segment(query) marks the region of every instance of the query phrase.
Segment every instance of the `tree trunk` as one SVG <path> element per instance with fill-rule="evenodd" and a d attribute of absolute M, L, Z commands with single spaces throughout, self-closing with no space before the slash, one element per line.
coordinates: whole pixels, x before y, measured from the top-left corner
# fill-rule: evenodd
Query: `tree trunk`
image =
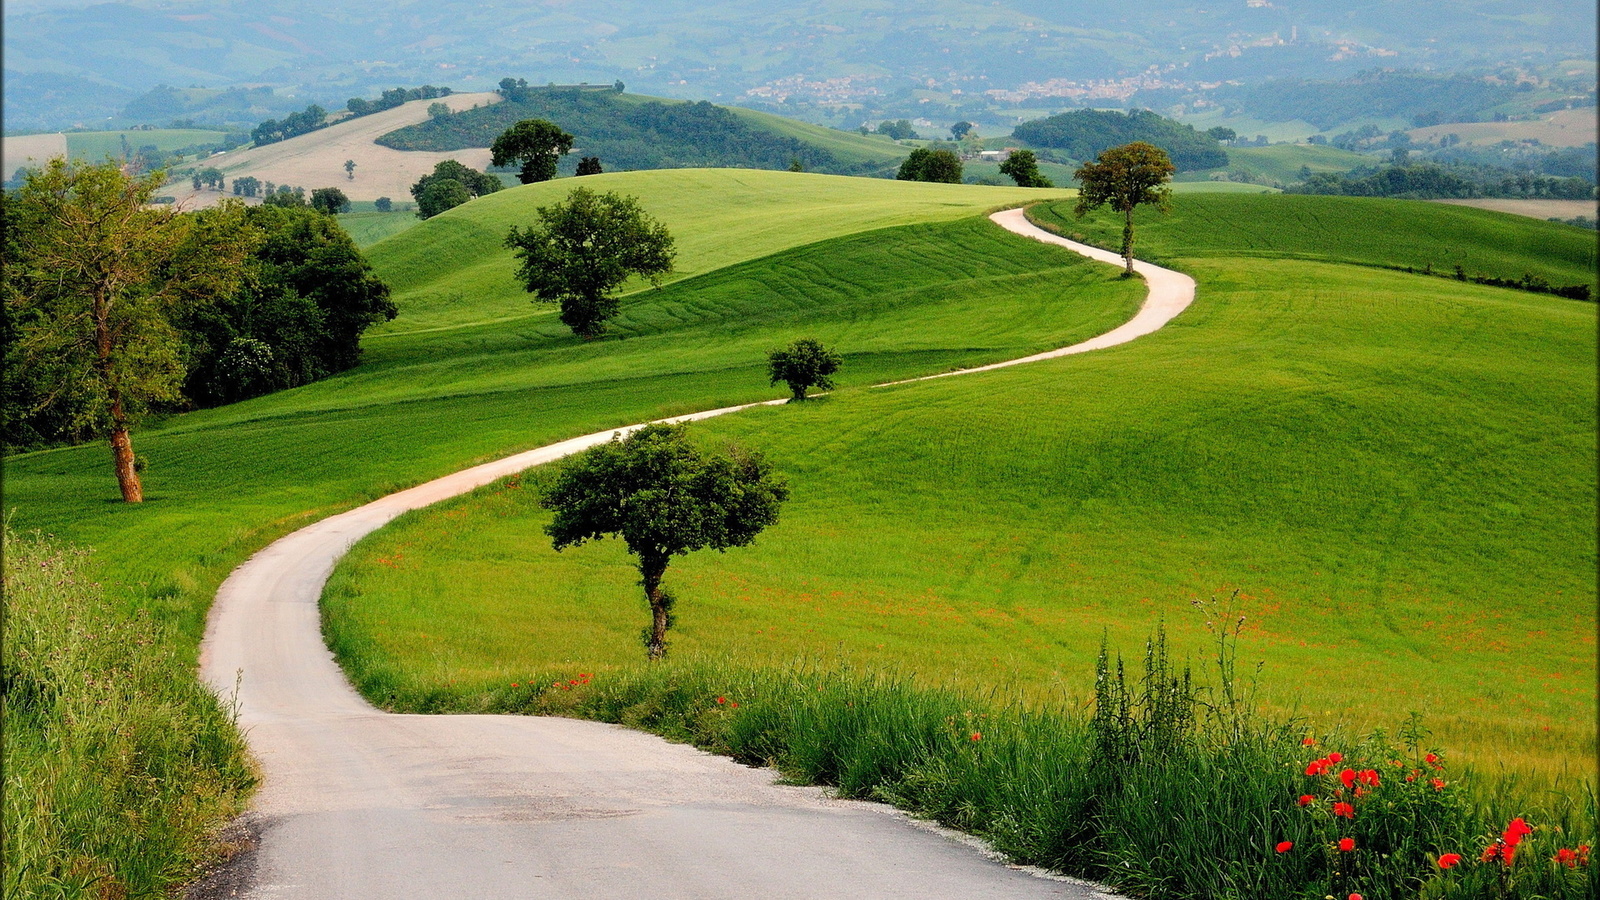
<path fill-rule="evenodd" d="M 670 603 L 661 587 L 661 582 L 668 563 L 668 556 L 641 557 L 640 566 L 643 584 L 652 615 L 651 633 L 647 645 L 648 658 L 653 661 L 663 658 L 666 652 L 666 633 L 669 623 L 668 615 Z"/>
<path fill-rule="evenodd" d="M 1133 216 L 1133 207 L 1130 206 L 1125 212 L 1125 225 L 1123 231 L 1121 252 L 1126 264 L 1125 275 L 1130 277 L 1134 274 L 1132 250 L 1134 241 Z"/>
<path fill-rule="evenodd" d="M 138 503 L 143 501 L 142 486 L 135 465 L 135 458 L 131 445 L 131 441 L 127 428 L 119 425 L 113 427 L 110 436 L 110 442 L 116 475 L 121 489 L 122 497 L 125 502 Z"/>

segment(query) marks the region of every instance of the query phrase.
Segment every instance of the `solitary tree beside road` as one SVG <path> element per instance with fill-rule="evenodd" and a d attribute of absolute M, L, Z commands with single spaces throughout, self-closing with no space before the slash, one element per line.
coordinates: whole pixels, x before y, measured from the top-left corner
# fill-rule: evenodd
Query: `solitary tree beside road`
<path fill-rule="evenodd" d="M 598 194 L 585 188 L 576 188 L 560 203 L 536 208 L 540 221 L 524 230 L 513 226 L 505 242 L 522 261 L 516 277 L 541 301 L 561 304 L 560 320 L 581 337 L 597 337 L 621 308 L 615 292 L 632 275 L 642 276 L 658 287 L 662 277 L 671 271 L 675 252 L 673 239 L 665 227 L 642 210 L 635 198 L 610 192 Z"/>
<path fill-rule="evenodd" d="M 1133 210 L 1140 205 L 1150 205 L 1165 213 L 1170 207 L 1171 188 L 1166 185 L 1175 169 L 1166 152 L 1146 142 L 1135 142 L 1101 152 L 1096 161 L 1084 164 L 1074 174 L 1081 187 L 1074 213 L 1080 217 L 1104 205 L 1124 214 L 1125 221 L 1120 252 L 1126 263 L 1125 276 L 1133 276 Z"/>
<path fill-rule="evenodd" d="M 1044 176 L 1038 171 L 1037 158 L 1032 150 L 1015 150 L 999 166 L 1000 172 L 1013 178 L 1019 187 L 1032 187 L 1049 188 L 1054 186 L 1050 179 Z"/>
<path fill-rule="evenodd" d="M 814 387 L 824 390 L 832 389 L 834 385 L 830 376 L 837 372 L 842 360 L 840 356 L 813 339 L 798 339 L 789 346 L 772 351 L 769 357 L 770 384 L 785 382 L 791 390 L 793 401 L 804 401 L 809 388 Z"/>
<path fill-rule="evenodd" d="M 683 426 L 653 424 L 589 450 L 565 464 L 540 503 L 556 514 L 546 529 L 557 551 L 608 535 L 621 536 L 637 561 L 652 619 L 644 637 L 650 660 L 665 655 L 674 600 L 661 583 L 672 557 L 707 548 L 721 550 L 750 544 L 763 529 L 776 521 L 780 504 L 788 498 L 787 487 L 760 455 L 732 449 L 728 456 L 706 455 L 689 442 Z"/>

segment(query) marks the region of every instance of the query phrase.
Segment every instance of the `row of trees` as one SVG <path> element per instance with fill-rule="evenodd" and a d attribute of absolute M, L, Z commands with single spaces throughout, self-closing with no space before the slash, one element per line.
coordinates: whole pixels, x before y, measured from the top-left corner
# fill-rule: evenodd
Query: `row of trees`
<path fill-rule="evenodd" d="M 498 177 L 472 169 L 455 160 L 444 160 L 435 165 L 433 172 L 424 176 L 411 186 L 410 191 L 417 204 L 418 218 L 427 219 L 460 205 L 476 197 L 496 192 L 504 186 Z"/>
<path fill-rule="evenodd" d="M 1346 173 L 1320 173 L 1308 175 L 1302 184 L 1289 188 L 1294 193 L 1421 199 L 1460 199 L 1486 197 L 1495 198 L 1591 200 L 1596 196 L 1596 184 L 1584 178 L 1513 173 L 1499 167 L 1404 162 L 1381 167 L 1363 166 Z"/>
<path fill-rule="evenodd" d="M 1012 131 L 1015 137 L 1034 146 L 1061 150 L 1076 160 L 1090 160 L 1106 149 L 1134 142 L 1143 142 L 1162 148 L 1179 172 L 1223 167 L 1228 164 L 1228 156 L 1214 136 L 1147 110 L 1131 110 L 1126 113 L 1110 110 L 1082 109 L 1020 124 Z"/>
<path fill-rule="evenodd" d="M 352 116 L 362 116 L 397 107 L 409 101 L 424 99 L 432 100 L 449 96 L 453 93 L 452 88 L 425 85 L 415 88 L 398 88 L 382 91 L 377 100 L 369 100 L 362 98 L 350 98 L 345 106 Z"/>
<path fill-rule="evenodd" d="M 318 105 L 312 104 L 302 111 L 290 114 L 280 121 L 269 119 L 259 124 L 251 132 L 251 139 L 259 146 L 277 142 L 314 131 L 328 124 L 326 110 Z"/>
<path fill-rule="evenodd" d="M 122 496 L 132 503 L 144 498 L 129 431 L 151 410 L 224 403 L 311 381 L 355 364 L 364 328 L 396 315 L 387 291 L 334 219 L 308 206 L 247 206 L 231 200 L 211 209 L 185 213 L 148 205 L 164 176 L 160 172 L 134 181 L 113 165 L 89 166 L 57 159 L 29 175 L 19 189 L 0 194 L 4 247 L 0 341 L 8 377 L 1 415 L 6 443 L 10 448 L 94 438 L 108 440 Z"/>

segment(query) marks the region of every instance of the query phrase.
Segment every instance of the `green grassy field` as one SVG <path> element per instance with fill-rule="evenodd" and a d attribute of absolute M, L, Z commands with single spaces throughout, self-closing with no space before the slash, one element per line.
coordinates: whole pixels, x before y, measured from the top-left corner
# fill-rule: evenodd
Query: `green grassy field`
<path fill-rule="evenodd" d="M 585 186 L 596 191 L 615 190 L 638 197 L 644 209 L 667 225 L 677 242 L 676 280 L 834 236 L 912 222 L 946 221 L 993 209 L 1071 193 L 1016 188 L 895 182 L 890 180 L 754 170 L 663 170 L 586 176 Z M 404 316 L 374 334 L 500 321 L 526 314 L 528 297 L 514 282 L 515 258 L 502 244 L 509 227 L 535 221 L 535 207 L 560 201 L 575 185 L 567 178 L 494 193 L 424 222 L 402 241 L 380 242 L 369 250 L 370 259 L 394 289 Z"/>
<path fill-rule="evenodd" d="M 1440 204 L 1423 201 L 1284 195 L 1267 200 L 1237 196 L 1182 197 L 1166 215 L 1141 207 L 1136 213 L 1136 256 L 1153 260 L 1248 257 L 1315 260 L 1433 271 L 1444 276 L 1460 264 L 1467 275 L 1484 274 L 1514 279 L 1531 272 L 1557 285 L 1587 284 L 1597 287 L 1597 250 L 1592 231 L 1484 210 L 1454 207 L 1460 214 L 1439 214 Z M 1105 215 L 1076 219 L 1069 203 L 1034 208 L 1033 219 L 1062 233 L 1077 234 L 1102 247 L 1117 248 L 1121 238 L 1121 219 Z"/>
<path fill-rule="evenodd" d="M 783 521 L 749 550 L 685 558 L 668 577 L 683 602 L 677 652 L 769 663 L 801 656 L 913 671 L 936 683 L 1082 702 L 1103 629 L 1115 645 L 1133 649 L 1162 616 L 1191 653 L 1205 641 L 1188 601 L 1241 590 L 1250 659 L 1264 659 L 1263 696 L 1274 710 L 1304 713 L 1318 722 L 1394 727 L 1408 710 L 1425 712 L 1442 742 L 1482 763 L 1543 772 L 1582 767 L 1594 752 L 1594 436 L 1593 307 L 1510 292 L 1302 262 L 1277 264 L 1195 261 L 1203 305 L 1143 345 L 1007 372 L 887 390 L 841 391 L 824 403 L 756 412 L 696 427 L 709 445 L 732 439 L 768 452 L 796 489 Z M 331 620 L 379 691 L 430 692 L 449 682 L 465 693 L 553 669 L 602 670 L 636 664 L 641 613 L 634 572 L 619 545 L 551 553 L 531 491 L 521 489 L 421 514 L 365 544 L 341 569 L 329 594 Z"/>
<path fill-rule="evenodd" d="M 857 132 L 835 129 L 765 112 L 738 107 L 727 107 L 732 113 L 746 121 L 782 135 L 795 138 L 830 151 L 844 164 L 870 163 L 877 164 L 887 171 L 895 170 L 909 154 L 909 149 L 890 142 L 861 135 Z"/>
<path fill-rule="evenodd" d="M 135 151 L 144 146 L 154 145 L 161 151 L 176 150 L 195 145 L 220 144 L 226 136 L 226 132 L 198 129 L 159 129 L 145 131 L 70 132 L 65 134 L 69 153 L 75 158 L 99 161 L 109 156 L 120 159 L 123 154 L 122 138 L 126 137 L 128 146 Z"/>
<path fill-rule="evenodd" d="M 1373 161 L 1373 157 L 1325 145 L 1299 144 L 1276 144 L 1263 147 L 1225 147 L 1229 160 L 1229 165 L 1220 169 L 1185 173 L 1178 178 L 1180 184 L 1206 179 L 1211 172 L 1228 172 L 1241 171 L 1286 184 L 1304 181 L 1300 169 L 1307 168 L 1313 173 L 1344 172 Z"/>
<path fill-rule="evenodd" d="M 794 248 L 763 267 L 735 266 L 629 299 L 612 339 L 582 343 L 559 327 L 552 309 L 537 309 L 515 290 L 505 322 L 429 330 L 397 330 L 367 341 L 366 362 L 354 371 L 300 389 L 172 419 L 136 435 L 136 449 L 148 459 L 146 503 L 135 508 L 116 503 L 103 448 L 95 445 L 16 456 L 7 460 L 7 504 L 17 511 L 16 528 L 41 528 L 97 549 L 92 564 L 116 600 L 155 611 L 189 641 L 196 641 L 211 594 L 228 569 L 270 539 L 312 518 L 484 459 L 576 434 L 649 418 L 780 395 L 766 382 L 765 352 L 804 332 L 846 344 L 849 380 L 902 377 L 1021 355 L 1103 331 L 1126 317 L 1138 301 L 1138 289 L 1041 245 L 1011 237 L 983 220 L 967 220 L 848 235 L 820 248 Z M 959 213 L 926 197 L 995 196 L 994 191 L 950 186 L 949 192 L 909 190 L 914 200 L 878 215 L 909 219 L 923 203 L 934 217 Z M 699 176 L 707 198 L 685 192 L 681 204 L 711 206 L 716 196 L 735 195 L 750 173 Z M 729 257 L 740 252 L 709 235 L 682 243 L 686 266 L 707 270 L 695 252 Z M 794 201 L 796 221 L 812 214 L 810 237 L 826 236 L 822 215 Z M 852 220 L 845 209 L 838 231 L 870 227 L 865 209 Z M 759 173 L 757 177 L 804 179 L 787 173 Z M 396 325 L 407 326 L 411 311 L 404 305 Z M 769 246 L 786 240 L 775 232 L 766 236 Z"/>
<path fill-rule="evenodd" d="M 414 212 L 408 211 L 379 212 L 374 210 L 359 210 L 338 215 L 339 223 L 360 248 L 365 248 L 379 241 L 412 228 L 421 221 Z"/>

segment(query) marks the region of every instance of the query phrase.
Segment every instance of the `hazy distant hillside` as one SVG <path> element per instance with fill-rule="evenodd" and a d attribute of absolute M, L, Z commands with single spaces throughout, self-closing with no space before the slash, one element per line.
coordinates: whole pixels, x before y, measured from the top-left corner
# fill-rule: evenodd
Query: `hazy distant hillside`
<path fill-rule="evenodd" d="M 676 0 L 496 5 L 443 0 L 427 4 L 348 0 L 336 4 L 291 0 L 201 4 L 195 0 L 15 0 L 5 5 L 6 127 L 94 118 L 159 84 L 216 89 L 245 84 L 271 84 L 336 108 L 346 99 L 402 83 L 445 83 L 459 90 L 488 89 L 504 72 L 527 72 L 541 81 L 609 83 L 618 79 L 652 94 L 807 108 L 817 115 L 868 116 L 888 108 L 980 109 L 999 104 L 1060 108 L 1092 102 L 1116 106 L 1134 91 L 1180 90 L 1225 79 L 1259 81 L 1270 76 L 1334 77 L 1380 66 L 1443 68 L 1506 64 L 1547 66 L 1561 59 L 1593 60 L 1595 35 L 1593 0 L 1549 0 L 1534 10 L 1500 0 L 1375 0 L 1355 5 L 1335 0 L 1151 0 L 1119 6 L 1079 0 L 882 0 L 870 6 L 829 0 L 801 7 L 772 0 L 712 3 Z"/>

